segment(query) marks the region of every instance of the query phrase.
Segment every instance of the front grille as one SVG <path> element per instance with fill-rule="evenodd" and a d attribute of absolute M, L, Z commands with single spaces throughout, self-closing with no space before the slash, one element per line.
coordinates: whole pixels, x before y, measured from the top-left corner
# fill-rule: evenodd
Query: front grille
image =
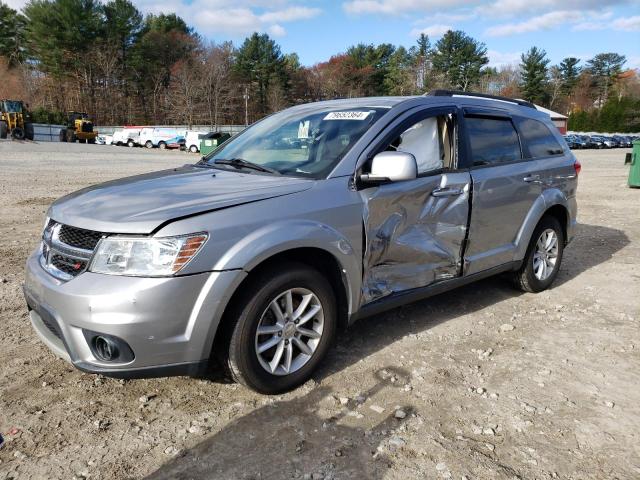
<path fill-rule="evenodd" d="M 102 233 L 78 228 L 65 225 L 61 225 L 59 230 L 58 237 L 61 242 L 70 246 L 87 250 L 93 250 L 102 236 Z"/>
<path fill-rule="evenodd" d="M 103 235 L 102 233 L 65 225 L 50 220 L 44 231 L 41 262 L 44 269 L 57 278 L 64 280 L 69 280 L 82 273 L 87 269 L 94 250 Z"/>
<path fill-rule="evenodd" d="M 74 258 L 63 255 L 53 254 L 50 262 L 59 270 L 71 276 L 75 276 L 86 269 L 87 265 L 87 261 L 80 261 Z"/>

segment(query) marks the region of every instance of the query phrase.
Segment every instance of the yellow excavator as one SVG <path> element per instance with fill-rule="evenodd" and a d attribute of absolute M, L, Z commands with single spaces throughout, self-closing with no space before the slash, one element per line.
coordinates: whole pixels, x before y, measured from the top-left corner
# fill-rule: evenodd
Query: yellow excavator
<path fill-rule="evenodd" d="M 89 118 L 88 113 L 72 111 L 74 112 L 68 112 L 67 126 L 59 131 L 59 140 L 62 142 L 69 142 L 73 143 L 77 140 L 81 143 L 95 143 L 98 132 L 94 128 L 93 122 Z"/>
<path fill-rule="evenodd" d="M 23 102 L 18 100 L 0 99 L 0 138 L 5 139 L 9 136 L 14 139 L 19 140 L 25 140 L 23 139 L 33 140 L 34 136 L 34 131 L 30 116 Z"/>

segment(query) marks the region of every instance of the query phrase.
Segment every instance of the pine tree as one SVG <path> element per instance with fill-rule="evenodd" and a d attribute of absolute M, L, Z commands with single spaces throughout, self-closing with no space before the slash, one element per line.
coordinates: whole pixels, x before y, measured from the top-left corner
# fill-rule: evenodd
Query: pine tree
<path fill-rule="evenodd" d="M 0 55 L 6 57 L 10 66 L 13 66 L 24 61 L 26 55 L 25 48 L 24 30 L 26 22 L 26 18 L 15 10 L 6 5 L 0 1 Z"/>
<path fill-rule="evenodd" d="M 578 58 L 572 57 L 567 57 L 561 61 L 559 67 L 562 80 L 562 93 L 567 96 L 571 95 L 578 82 L 578 79 L 581 69 L 578 65 L 580 61 Z"/>
<path fill-rule="evenodd" d="M 521 55 L 521 62 L 520 67 L 522 72 L 520 86 L 524 99 L 536 103 L 546 104 L 549 97 L 547 89 L 548 85 L 547 78 L 548 69 L 547 68 L 549 61 L 546 57 L 546 51 L 533 47 L 528 51 Z"/>
<path fill-rule="evenodd" d="M 607 101 L 609 89 L 612 85 L 615 78 L 622 70 L 623 65 L 626 63 L 626 56 L 615 53 L 602 53 L 598 54 L 587 62 L 587 67 L 590 71 L 595 83 L 598 94 L 598 106 L 602 106 Z"/>
<path fill-rule="evenodd" d="M 488 64 L 487 50 L 484 44 L 477 41 L 463 32 L 450 30 L 437 42 L 432 56 L 433 68 L 444 76 L 452 87 L 466 92 L 479 81 L 482 67 Z"/>

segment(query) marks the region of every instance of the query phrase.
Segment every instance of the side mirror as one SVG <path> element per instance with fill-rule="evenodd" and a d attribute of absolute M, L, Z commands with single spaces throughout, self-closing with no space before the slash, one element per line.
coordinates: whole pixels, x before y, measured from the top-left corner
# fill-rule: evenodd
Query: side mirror
<path fill-rule="evenodd" d="M 360 179 L 365 182 L 375 182 L 390 181 L 395 182 L 415 179 L 417 176 L 417 163 L 415 158 L 411 153 L 396 151 L 385 151 L 377 154 L 372 160 L 371 173 L 361 175 Z"/>

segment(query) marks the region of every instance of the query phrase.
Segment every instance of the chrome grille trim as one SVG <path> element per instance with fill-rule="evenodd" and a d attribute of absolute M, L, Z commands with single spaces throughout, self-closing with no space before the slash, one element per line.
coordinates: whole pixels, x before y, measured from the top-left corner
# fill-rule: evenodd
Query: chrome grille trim
<path fill-rule="evenodd" d="M 104 235 L 98 232 L 71 227 L 50 220 L 45 229 L 42 236 L 42 245 L 40 261 L 42 267 L 53 276 L 61 280 L 68 281 L 87 270 L 97 244 Z M 93 244 L 93 249 L 78 248 L 77 244 Z M 77 245 L 70 245 L 63 240 L 73 238 Z M 65 235 L 61 239 L 61 231 L 66 231 Z"/>

